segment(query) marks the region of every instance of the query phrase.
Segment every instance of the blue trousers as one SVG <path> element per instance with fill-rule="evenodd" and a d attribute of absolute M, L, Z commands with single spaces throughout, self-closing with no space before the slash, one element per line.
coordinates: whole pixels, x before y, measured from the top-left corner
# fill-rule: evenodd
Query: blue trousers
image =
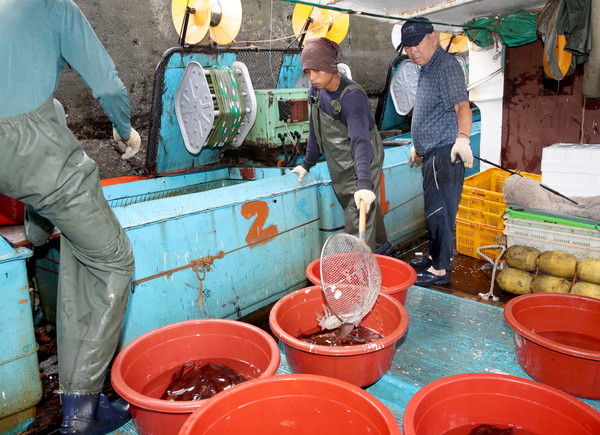
<path fill-rule="evenodd" d="M 455 221 L 463 185 L 465 169 L 462 161 L 458 157 L 455 163 L 451 162 L 450 157 L 451 145 L 434 149 L 423 158 L 422 173 L 423 177 L 424 203 L 426 222 L 429 240 L 429 253 L 433 260 L 433 267 L 438 270 L 446 269 L 450 266 L 450 262 L 455 246 Z"/>

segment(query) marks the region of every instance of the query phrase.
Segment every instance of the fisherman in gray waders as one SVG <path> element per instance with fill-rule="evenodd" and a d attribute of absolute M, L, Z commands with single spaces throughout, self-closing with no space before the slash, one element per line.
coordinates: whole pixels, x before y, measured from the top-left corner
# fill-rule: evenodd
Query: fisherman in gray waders
<path fill-rule="evenodd" d="M 103 196 L 97 164 L 88 157 L 74 136 L 59 120 L 53 100 L 63 69 L 67 62 L 91 89 L 116 129 L 114 135 L 121 143 L 125 158 L 133 156 L 140 147 L 140 135 L 130 126 L 130 104 L 126 89 L 117 74 L 113 62 L 80 10 L 71 0 L 0 0 L 0 55 L 3 65 L 0 72 L 0 192 L 25 203 L 27 207 L 26 234 L 32 245 L 39 246 L 46 242 L 54 225 L 61 231 L 59 286 L 57 313 L 57 326 L 60 393 L 63 412 L 61 434 L 106 434 L 123 425 L 130 417 L 128 404 L 121 400 L 112 404 L 101 392 L 109 365 L 116 350 L 126 308 L 134 264 L 131 243 Z"/>
<path fill-rule="evenodd" d="M 384 156 L 382 141 L 369 106 L 367 95 L 362 87 L 338 72 L 337 59 L 339 48 L 338 44 L 326 38 L 315 38 L 307 41 L 302 52 L 302 67 L 306 76 L 311 83 L 309 94 L 311 111 L 306 155 L 301 165 L 295 167 L 292 171 L 297 174 L 300 182 L 317 162 L 321 154 L 325 155 L 334 191 L 344 211 L 345 217 L 345 232 L 358 236 L 359 204 L 362 199 L 367 207 L 366 242 L 376 254 L 390 255 L 394 248 L 387 236 L 379 200 L 379 183 Z"/>

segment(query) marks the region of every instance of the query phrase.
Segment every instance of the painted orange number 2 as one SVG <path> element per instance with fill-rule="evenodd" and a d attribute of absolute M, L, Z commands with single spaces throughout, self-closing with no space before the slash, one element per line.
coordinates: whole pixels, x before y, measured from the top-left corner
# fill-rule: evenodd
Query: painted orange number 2
<path fill-rule="evenodd" d="M 272 225 L 266 228 L 263 228 L 269 213 L 269 209 L 267 203 L 264 201 L 252 201 L 242 205 L 241 212 L 244 218 L 249 219 L 253 216 L 257 216 L 252 224 L 245 239 L 247 243 L 252 244 L 263 242 L 277 234 L 278 230 L 276 225 Z"/>
<path fill-rule="evenodd" d="M 387 199 L 386 196 L 385 179 L 383 171 L 382 171 L 380 175 L 380 206 L 384 215 L 388 213 L 390 205 L 390 203 Z"/>

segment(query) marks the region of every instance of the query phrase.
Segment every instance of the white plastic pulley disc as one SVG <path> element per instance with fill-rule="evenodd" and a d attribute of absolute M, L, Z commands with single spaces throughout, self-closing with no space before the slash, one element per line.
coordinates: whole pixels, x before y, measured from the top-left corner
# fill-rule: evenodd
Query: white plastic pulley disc
<path fill-rule="evenodd" d="M 338 63 L 337 65 L 339 73 L 349 79 L 352 80 L 352 76 L 350 68 L 347 64 L 343 63 Z"/>
<path fill-rule="evenodd" d="M 179 86 L 176 96 L 176 115 L 186 149 L 191 153 L 195 154 L 199 153 L 208 140 L 209 135 L 214 123 L 215 113 L 214 104 L 204 70 L 198 62 L 191 61 L 187 66 Z"/>
<path fill-rule="evenodd" d="M 402 61 L 393 76 L 390 85 L 390 91 L 396 112 L 401 115 L 406 115 L 411 111 L 414 106 L 419 76 L 419 71 L 418 66 L 408 59 Z"/>
<path fill-rule="evenodd" d="M 302 73 L 296 81 L 294 85 L 295 90 L 296 89 L 306 89 L 310 88 L 310 82 L 304 73 Z"/>
<path fill-rule="evenodd" d="M 401 30 L 403 23 L 404 22 L 400 22 L 395 24 L 392 29 L 391 35 L 391 39 L 393 47 L 397 50 L 398 47 L 401 43 Z"/>
<path fill-rule="evenodd" d="M 302 73 L 295 83 L 294 86 L 295 89 L 306 89 L 310 88 L 310 82 L 304 73 Z M 350 68 L 347 64 L 343 63 L 338 63 L 338 72 L 342 75 L 351 80 L 352 80 L 352 76 Z"/>

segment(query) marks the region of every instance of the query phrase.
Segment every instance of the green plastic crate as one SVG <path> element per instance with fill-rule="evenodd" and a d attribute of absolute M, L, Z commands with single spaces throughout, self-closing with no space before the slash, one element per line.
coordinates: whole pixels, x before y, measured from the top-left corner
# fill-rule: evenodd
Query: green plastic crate
<path fill-rule="evenodd" d="M 583 228 L 600 230 L 600 222 L 585 218 L 575 216 L 560 214 L 549 212 L 548 213 L 541 211 L 539 213 L 533 212 L 533 209 L 528 209 L 513 205 L 509 205 L 504 215 L 509 218 L 515 218 L 540 222 L 572 226 Z M 519 207 L 519 209 L 515 209 L 515 207 Z"/>

